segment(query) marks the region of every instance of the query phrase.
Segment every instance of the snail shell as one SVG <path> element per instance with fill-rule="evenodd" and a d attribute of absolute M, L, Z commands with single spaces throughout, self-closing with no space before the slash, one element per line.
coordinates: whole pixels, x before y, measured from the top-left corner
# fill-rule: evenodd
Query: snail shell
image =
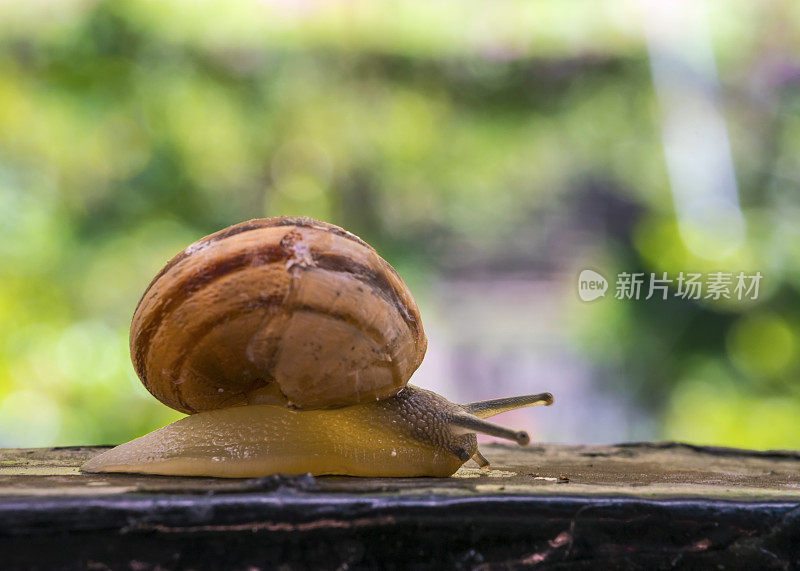
<path fill-rule="evenodd" d="M 400 391 L 423 360 L 427 343 L 416 302 L 395 270 L 361 239 L 337 226 L 307 218 L 279 218 L 255 219 L 232 226 L 197 241 L 170 260 L 149 285 L 136 308 L 130 330 L 130 349 L 134 368 L 146 388 L 161 402 L 181 412 L 193 413 L 243 404 L 282 404 L 305 409 L 326 408 L 391 397 Z"/>

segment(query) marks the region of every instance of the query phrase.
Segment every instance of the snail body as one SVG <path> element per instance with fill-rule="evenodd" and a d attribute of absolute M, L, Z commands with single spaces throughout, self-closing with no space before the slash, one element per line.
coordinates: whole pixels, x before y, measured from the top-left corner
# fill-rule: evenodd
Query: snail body
<path fill-rule="evenodd" d="M 414 299 L 394 269 L 363 241 L 338 227 L 307 218 L 280 218 L 247 221 L 203 238 L 173 258 L 151 282 L 135 310 L 130 333 L 131 356 L 138 376 L 156 398 L 189 416 L 90 459 L 81 469 L 88 472 L 121 472 L 228 477 L 257 477 L 275 473 L 368 476 L 449 476 L 471 457 L 483 468 L 489 465 L 476 446 L 478 431 L 527 445 L 529 435 L 490 423 L 484 418 L 518 407 L 553 402 L 548 393 L 458 405 L 430 391 L 406 384 L 423 359 L 427 343 Z"/>

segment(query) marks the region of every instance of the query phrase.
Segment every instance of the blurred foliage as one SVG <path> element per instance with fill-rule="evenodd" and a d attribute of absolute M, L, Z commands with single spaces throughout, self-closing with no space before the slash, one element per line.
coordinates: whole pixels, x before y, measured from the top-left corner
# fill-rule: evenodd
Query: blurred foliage
<path fill-rule="evenodd" d="M 749 228 L 744 245 L 724 258 L 703 259 L 686 247 L 678 231 L 664 163 L 659 112 L 640 22 L 643 3 L 496 2 L 490 10 L 478 2 L 178 2 L 73 0 L 68 2 L 0 2 L 0 323 L 0 446 L 120 442 L 179 416 L 154 401 L 136 379 L 127 357 L 127 324 L 146 282 L 170 256 L 198 237 L 244 219 L 278 214 L 315 216 L 344 226 L 373 243 L 421 293 L 438 276 L 539 271 L 544 275 L 575 275 L 584 264 L 612 271 L 761 271 L 765 275 L 760 300 L 747 306 L 685 301 L 578 304 L 568 300 L 567 322 L 552 327 L 567 330 L 597 367 L 599 383 L 631 395 L 661 421 L 659 437 L 758 447 L 800 447 L 800 193 L 800 8 L 793 2 L 713 2 L 708 7 L 742 209 Z"/>

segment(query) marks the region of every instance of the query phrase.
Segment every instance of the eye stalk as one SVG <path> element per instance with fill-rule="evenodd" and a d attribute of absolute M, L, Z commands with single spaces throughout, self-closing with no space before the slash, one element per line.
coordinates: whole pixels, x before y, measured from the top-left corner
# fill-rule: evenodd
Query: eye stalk
<path fill-rule="evenodd" d="M 527 445 L 530 441 L 530 437 L 526 431 L 518 431 L 489 422 L 468 413 L 454 415 L 450 420 L 449 424 L 454 427 L 461 429 L 466 433 L 480 433 L 515 442 L 521 446 Z"/>
<path fill-rule="evenodd" d="M 530 435 L 524 431 L 517 431 L 489 422 L 484 419 L 501 413 L 520 408 L 537 405 L 550 406 L 554 401 L 552 393 L 539 393 L 535 394 L 481 401 L 460 405 L 463 412 L 454 414 L 449 422 L 454 427 L 462 429 L 466 432 L 480 433 L 515 442 L 522 447 L 530 443 Z"/>
<path fill-rule="evenodd" d="M 449 420 L 449 424 L 459 432 L 484 434 L 515 442 L 522 447 L 530 444 L 530 435 L 525 431 L 518 431 L 484 420 L 492 416 L 520 408 L 537 405 L 550 406 L 554 401 L 551 392 L 495 399 L 458 405 L 461 411 L 453 415 Z M 481 469 L 488 469 L 490 463 L 477 449 L 472 457 Z"/>
<path fill-rule="evenodd" d="M 540 405 L 549 406 L 553 404 L 554 400 L 553 395 L 547 391 L 542 393 L 512 397 L 501 398 L 470 403 L 461 405 L 465 411 L 481 419 L 486 418 L 512 410 L 529 406 Z"/>

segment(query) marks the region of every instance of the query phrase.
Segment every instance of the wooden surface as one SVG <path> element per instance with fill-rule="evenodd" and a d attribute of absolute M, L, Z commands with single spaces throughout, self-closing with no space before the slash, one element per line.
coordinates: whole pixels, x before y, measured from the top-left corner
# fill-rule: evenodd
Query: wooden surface
<path fill-rule="evenodd" d="M 101 449 L 85 447 L 0 450 L 0 568 L 214 568 L 271 569 L 281 562 L 288 568 L 448 567 L 463 568 L 656 568 L 709 566 L 789 569 L 800 568 L 800 453 L 703 448 L 671 443 L 643 443 L 612 446 L 534 446 L 522 448 L 494 445 L 481 447 L 493 466 L 486 472 L 469 463 L 450 479 L 370 479 L 335 477 L 280 476 L 243 480 L 122 475 L 81 475 L 77 466 Z"/>

